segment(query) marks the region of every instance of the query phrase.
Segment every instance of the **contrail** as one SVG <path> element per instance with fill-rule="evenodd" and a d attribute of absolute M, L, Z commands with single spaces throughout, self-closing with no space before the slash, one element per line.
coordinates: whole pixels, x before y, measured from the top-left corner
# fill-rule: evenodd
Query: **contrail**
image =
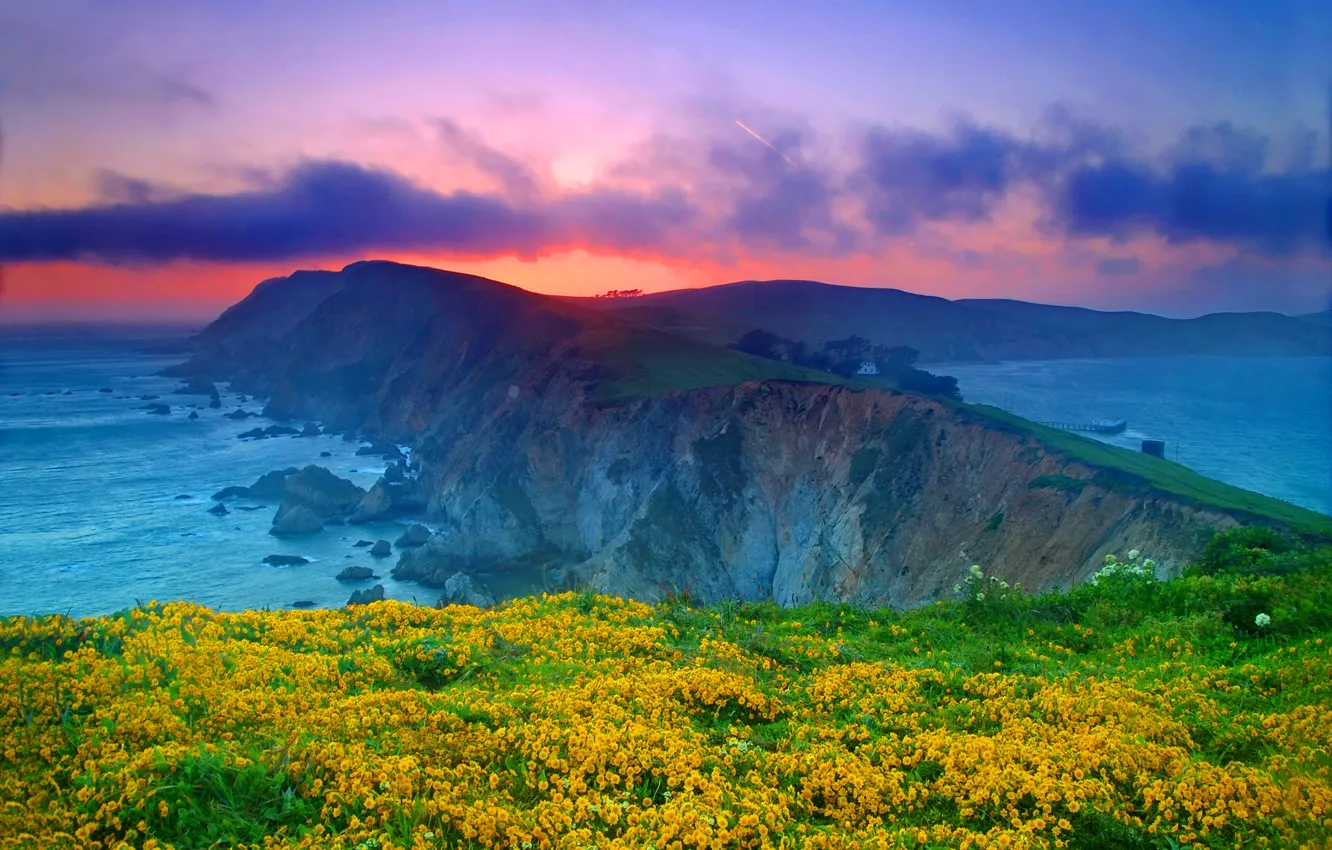
<path fill-rule="evenodd" d="M 753 137 L 778 154 L 790 164 L 795 167 L 796 163 L 792 159 L 738 119 L 734 122 Z"/>

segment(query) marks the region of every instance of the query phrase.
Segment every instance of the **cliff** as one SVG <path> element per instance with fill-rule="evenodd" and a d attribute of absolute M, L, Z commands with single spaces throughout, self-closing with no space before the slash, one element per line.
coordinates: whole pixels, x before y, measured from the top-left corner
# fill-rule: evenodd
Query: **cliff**
<path fill-rule="evenodd" d="M 1212 482 L 1213 503 L 1152 484 L 1153 463 L 1174 475 L 1193 475 L 1174 463 L 1132 457 L 1145 468 L 1119 475 L 1076 458 L 1080 437 L 1060 447 L 971 407 L 896 392 L 839 386 L 785 365 L 703 345 L 480 278 L 384 263 L 359 263 L 340 273 L 340 285 L 270 344 L 237 348 L 218 332 L 180 372 L 225 372 L 239 390 L 267 395 L 270 416 L 321 419 L 336 428 L 411 443 L 429 496 L 428 514 L 443 529 L 422 548 L 402 556 L 395 574 L 438 587 L 457 570 L 482 573 L 535 572 L 556 564 L 600 590 L 647 600 L 686 589 L 703 599 L 772 597 L 784 605 L 823 599 L 910 607 L 948 592 L 975 562 L 1034 589 L 1067 585 L 1090 574 L 1108 553 L 1140 547 L 1171 572 L 1199 551 L 1206 534 L 1243 522 L 1279 524 L 1282 513 L 1317 524 L 1317 515 Z"/>

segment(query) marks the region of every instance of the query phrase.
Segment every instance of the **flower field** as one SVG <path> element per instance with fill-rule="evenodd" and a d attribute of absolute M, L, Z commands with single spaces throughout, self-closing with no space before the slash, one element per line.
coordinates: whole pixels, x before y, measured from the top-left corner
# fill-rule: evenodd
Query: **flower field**
<path fill-rule="evenodd" d="M 417 607 L 390 601 L 340 610 L 216 613 L 191 603 L 151 604 L 97 619 L 15 618 L 0 621 L 0 847 L 632 847 L 673 848 L 812 847 L 1327 847 L 1332 840 L 1332 550 L 1275 554 L 1239 541 L 1207 570 L 1162 583 L 1143 570 L 1111 569 L 1070 593 L 1029 597 L 978 570 L 960 575 L 959 599 L 904 613 L 820 604 L 787 610 L 765 602 L 694 606 L 686 598 L 653 606 L 588 593 L 521 599 L 492 610 Z"/>

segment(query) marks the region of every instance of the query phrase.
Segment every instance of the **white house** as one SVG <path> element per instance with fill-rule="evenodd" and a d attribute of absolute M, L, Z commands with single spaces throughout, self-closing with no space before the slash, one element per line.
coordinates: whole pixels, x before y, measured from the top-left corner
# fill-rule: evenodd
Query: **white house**
<path fill-rule="evenodd" d="M 876 362 L 868 360 L 862 362 L 857 373 L 859 375 L 877 375 L 879 370 Z"/>

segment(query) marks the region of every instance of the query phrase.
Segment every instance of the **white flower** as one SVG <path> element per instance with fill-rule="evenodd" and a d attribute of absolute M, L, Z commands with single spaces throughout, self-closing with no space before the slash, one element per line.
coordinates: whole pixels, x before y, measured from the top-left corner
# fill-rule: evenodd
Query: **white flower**
<path fill-rule="evenodd" d="M 983 577 L 983 573 L 979 565 L 973 563 L 969 570 L 971 576 L 979 579 Z"/>
<path fill-rule="evenodd" d="M 977 601 L 983 601 L 985 598 L 985 592 L 977 592 L 976 597 Z"/>
<path fill-rule="evenodd" d="M 1154 560 L 1150 559 L 1143 559 L 1142 566 L 1147 569 L 1154 569 L 1155 565 Z"/>
<path fill-rule="evenodd" d="M 962 589 L 962 588 L 961 584 L 955 584 L 954 587 L 954 592 L 956 593 L 960 593 Z"/>
<path fill-rule="evenodd" d="M 1137 549 L 1133 549 L 1128 552 L 1128 558 L 1131 560 L 1136 560 L 1141 552 Z"/>
<path fill-rule="evenodd" d="M 1255 618 L 1255 625 L 1259 627 L 1268 627 L 1271 623 L 1271 617 L 1265 613 L 1258 613 Z"/>

